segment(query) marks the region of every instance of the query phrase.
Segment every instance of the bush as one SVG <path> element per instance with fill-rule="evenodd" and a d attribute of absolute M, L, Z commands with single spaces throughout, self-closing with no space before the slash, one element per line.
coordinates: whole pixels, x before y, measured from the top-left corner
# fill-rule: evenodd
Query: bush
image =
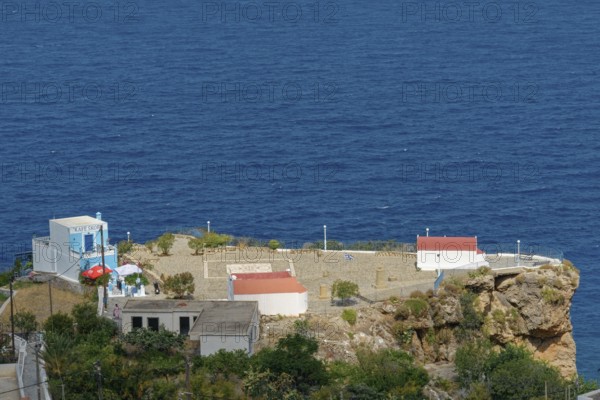
<path fill-rule="evenodd" d="M 469 278 L 476 278 L 482 276 L 488 275 L 492 273 L 492 269 L 488 267 L 482 266 L 483 267 L 479 267 L 477 270 L 469 272 L 468 274 Z"/>
<path fill-rule="evenodd" d="M 560 292 L 553 288 L 549 288 L 547 287 L 542 289 L 541 294 L 543 299 L 546 303 L 556 305 L 560 305 L 564 304 L 565 300 L 565 297 Z"/>
<path fill-rule="evenodd" d="M 61 335 L 71 335 L 73 332 L 73 325 L 74 321 L 72 317 L 67 314 L 59 312 L 48 317 L 43 326 L 45 331 L 55 333 Z"/>
<path fill-rule="evenodd" d="M 154 248 L 155 242 L 156 241 L 151 240 L 144 243 L 145 247 L 152 253 Z"/>
<path fill-rule="evenodd" d="M 127 333 L 123 339 L 125 343 L 135 346 L 139 349 L 147 351 L 147 350 L 168 351 L 183 348 L 184 341 L 184 337 L 177 334 L 177 333 L 166 330 L 162 325 L 158 331 L 144 328 L 136 329 Z"/>
<path fill-rule="evenodd" d="M 117 247 L 117 251 L 119 256 L 121 256 L 131 251 L 133 247 L 133 243 L 126 240 L 118 242 Z"/>
<path fill-rule="evenodd" d="M 411 314 L 410 309 L 403 303 L 396 308 L 396 311 L 394 317 L 397 320 L 403 320 L 409 318 Z"/>
<path fill-rule="evenodd" d="M 427 372 L 421 367 L 415 366 L 413 357 L 408 354 L 397 350 L 386 349 L 375 352 L 364 350 L 357 351 L 358 364 L 355 375 L 351 378 L 351 382 L 355 385 L 363 385 L 371 389 L 374 389 L 375 393 L 383 394 L 382 398 L 389 398 L 410 400 L 422 399 L 422 390 L 429 380 Z"/>
<path fill-rule="evenodd" d="M 404 301 L 404 305 L 409 309 L 411 315 L 417 318 L 419 318 L 427 316 L 429 308 L 427 301 L 421 298 L 411 298 Z"/>
<path fill-rule="evenodd" d="M 200 251 L 203 250 L 204 246 L 204 242 L 203 238 L 199 238 L 193 237 L 195 238 L 190 238 L 188 241 L 188 247 L 194 250 L 194 255 L 199 255 Z"/>
<path fill-rule="evenodd" d="M 170 250 L 171 249 L 173 245 L 175 240 L 175 236 L 171 233 L 165 233 L 158 238 L 156 242 L 157 247 L 161 250 L 161 254 L 164 255 L 168 255 Z"/>
<path fill-rule="evenodd" d="M 132 274 L 125 277 L 124 280 L 126 284 L 132 286 L 136 285 L 136 282 L 139 277 L 141 285 L 148 285 L 149 283 L 148 279 L 141 273 L 134 273 L 136 274 Z"/>
<path fill-rule="evenodd" d="M 352 309 L 344 309 L 341 316 L 343 320 L 347 322 L 351 325 L 355 325 L 357 319 L 357 315 L 356 310 Z"/>
<path fill-rule="evenodd" d="M 421 291 L 420 290 L 416 290 L 412 292 L 411 292 L 409 297 L 412 298 L 426 299 L 429 297 Z"/>
<path fill-rule="evenodd" d="M 193 275 L 189 272 L 185 272 L 164 278 L 163 289 L 166 294 L 173 294 L 175 298 L 182 298 L 187 295 L 193 295 L 195 288 L 194 280 Z"/>
<path fill-rule="evenodd" d="M 271 250 L 275 251 L 276 250 L 281 246 L 279 241 L 273 239 L 268 242 L 268 246 Z"/>
<path fill-rule="evenodd" d="M 506 318 L 505 314 L 502 310 L 498 309 L 496 309 L 492 311 L 492 319 L 497 323 L 501 325 L 504 325 Z"/>
<path fill-rule="evenodd" d="M 36 331 L 37 327 L 37 323 L 36 318 L 34 314 L 28 311 L 22 311 L 14 314 L 14 318 L 13 320 L 15 328 L 28 336 L 32 332 Z"/>
<path fill-rule="evenodd" d="M 354 282 L 341 280 L 338 279 L 333 283 L 331 292 L 333 297 L 337 297 L 341 299 L 342 303 L 346 303 L 346 300 L 359 293 L 358 285 Z"/>

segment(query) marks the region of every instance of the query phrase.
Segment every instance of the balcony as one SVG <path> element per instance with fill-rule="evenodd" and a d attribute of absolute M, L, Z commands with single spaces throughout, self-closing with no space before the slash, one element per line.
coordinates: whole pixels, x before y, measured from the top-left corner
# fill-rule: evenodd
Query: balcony
<path fill-rule="evenodd" d="M 37 246 L 49 246 L 50 242 L 50 236 L 46 236 L 42 237 L 34 237 L 33 239 L 34 247 Z"/>

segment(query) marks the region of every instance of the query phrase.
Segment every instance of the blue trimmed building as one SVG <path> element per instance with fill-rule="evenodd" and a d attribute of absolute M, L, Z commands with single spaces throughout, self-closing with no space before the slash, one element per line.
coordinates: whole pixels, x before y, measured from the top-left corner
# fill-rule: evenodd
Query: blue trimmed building
<path fill-rule="evenodd" d="M 108 244 L 109 231 L 107 223 L 102 220 L 102 214 L 98 212 L 95 217 L 83 216 L 49 220 L 49 227 L 50 235 L 45 237 L 36 237 L 32 239 L 33 267 L 34 272 L 54 274 L 68 280 L 78 281 L 80 273 L 96 265 L 101 265 L 101 256 L 102 246 L 101 235 L 104 237 L 104 245 L 105 265 L 114 270 L 117 266 L 117 251 L 116 247 Z M 102 235 L 100 231 L 101 226 L 103 231 Z"/>

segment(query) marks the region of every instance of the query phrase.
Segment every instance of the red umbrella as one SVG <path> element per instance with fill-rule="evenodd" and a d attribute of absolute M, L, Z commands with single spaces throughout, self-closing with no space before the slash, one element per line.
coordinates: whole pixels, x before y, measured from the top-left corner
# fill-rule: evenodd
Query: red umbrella
<path fill-rule="evenodd" d="M 90 279 L 94 280 L 101 276 L 105 273 L 108 274 L 108 273 L 112 273 L 112 269 L 106 266 L 105 265 L 104 269 L 102 265 L 96 265 L 86 270 L 82 273 L 82 275 Z"/>

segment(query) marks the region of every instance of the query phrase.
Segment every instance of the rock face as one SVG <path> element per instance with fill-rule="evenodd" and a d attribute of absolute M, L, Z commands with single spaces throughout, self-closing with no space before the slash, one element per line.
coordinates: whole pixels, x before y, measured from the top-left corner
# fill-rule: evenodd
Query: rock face
<path fill-rule="evenodd" d="M 576 269 L 568 264 L 560 267 L 546 267 L 535 270 L 531 270 L 510 276 L 494 276 L 490 274 L 474 277 L 465 281 L 465 288 L 477 295 L 474 305 L 483 317 L 482 333 L 498 345 L 514 344 L 523 345 L 531 350 L 535 357 L 546 361 L 557 368 L 564 377 L 571 378 L 576 372 L 575 358 L 576 352 L 575 343 L 572 336 L 572 327 L 570 319 L 571 300 L 579 283 L 579 275 Z M 434 307 L 434 313 L 442 320 L 443 326 L 450 327 L 456 324 L 460 306 L 455 299 L 440 300 L 438 308 Z M 438 356 L 434 361 L 441 361 Z"/>
<path fill-rule="evenodd" d="M 451 281 L 444 284 L 436 294 L 415 293 L 411 299 L 394 299 L 358 309 L 356 325 L 351 325 L 338 316 L 312 315 L 309 321 L 320 343 L 319 354 L 322 359 L 356 361 L 356 348 L 364 346 L 374 349 L 395 348 L 411 352 L 416 359 L 423 363 L 453 363 L 462 333 L 476 324 L 479 334 L 488 337 L 495 345 L 504 346 L 511 343 L 524 346 L 531 350 L 535 357 L 546 361 L 557 368 L 564 377 L 571 379 L 576 372 L 575 359 L 576 352 L 569 312 L 572 298 L 579 283 L 579 273 L 569 264 L 559 267 L 548 267 L 502 276 L 495 276 L 489 273 L 478 274 L 460 284 Z"/>

